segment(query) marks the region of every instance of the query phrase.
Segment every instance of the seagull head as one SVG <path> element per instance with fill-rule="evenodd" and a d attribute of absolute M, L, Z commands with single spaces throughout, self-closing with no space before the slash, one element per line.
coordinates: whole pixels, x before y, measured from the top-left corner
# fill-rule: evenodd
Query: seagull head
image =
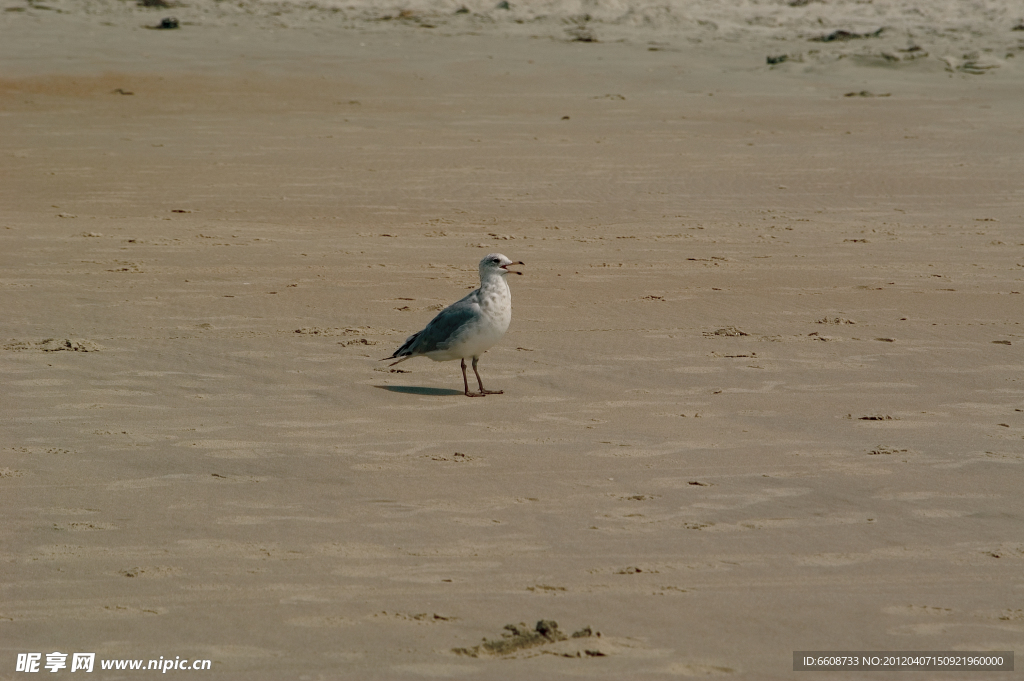
<path fill-rule="evenodd" d="M 513 270 L 506 269 L 512 265 L 525 265 L 520 261 L 512 261 L 503 254 L 494 253 L 488 255 L 481 261 L 479 266 L 481 277 L 494 273 L 503 276 L 511 272 L 521 275 L 523 273 Z"/>

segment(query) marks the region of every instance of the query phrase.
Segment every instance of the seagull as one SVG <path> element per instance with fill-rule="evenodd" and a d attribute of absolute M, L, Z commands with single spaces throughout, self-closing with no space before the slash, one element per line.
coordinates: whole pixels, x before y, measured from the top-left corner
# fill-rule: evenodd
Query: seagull
<path fill-rule="evenodd" d="M 390 367 L 416 356 L 425 356 L 435 361 L 446 361 L 460 359 L 464 383 L 464 394 L 468 397 L 485 396 L 489 394 L 502 394 L 503 390 L 485 390 L 477 366 L 480 356 L 501 339 L 511 323 L 511 293 L 505 278 L 510 271 L 521 276 L 522 272 L 506 269 L 512 265 L 526 265 L 520 261 L 514 262 L 504 255 L 494 252 L 483 258 L 479 263 L 480 287 L 457 302 L 444 309 L 420 331 L 407 338 L 404 344 L 390 356 L 380 361 L 398 358 Z M 471 357 L 480 392 L 470 392 L 465 359 Z"/>

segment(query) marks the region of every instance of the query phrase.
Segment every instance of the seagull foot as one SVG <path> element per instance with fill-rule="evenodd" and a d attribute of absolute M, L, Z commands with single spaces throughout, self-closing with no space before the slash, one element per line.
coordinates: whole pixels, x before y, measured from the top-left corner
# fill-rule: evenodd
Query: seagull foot
<path fill-rule="evenodd" d="M 480 392 L 476 393 L 468 392 L 468 391 L 463 394 L 468 397 L 480 397 L 485 396 L 490 393 L 486 392 Z"/>

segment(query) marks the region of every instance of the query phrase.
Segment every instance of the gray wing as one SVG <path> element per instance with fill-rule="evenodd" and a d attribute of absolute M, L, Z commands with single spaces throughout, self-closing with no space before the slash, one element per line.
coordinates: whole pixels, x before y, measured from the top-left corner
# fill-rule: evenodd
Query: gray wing
<path fill-rule="evenodd" d="M 395 353 L 392 357 L 410 356 L 424 354 L 437 350 L 447 349 L 452 342 L 457 339 L 465 327 L 479 317 L 479 310 L 476 300 L 476 290 L 462 299 L 439 312 L 427 325 L 423 330 L 409 337 L 403 345 Z"/>

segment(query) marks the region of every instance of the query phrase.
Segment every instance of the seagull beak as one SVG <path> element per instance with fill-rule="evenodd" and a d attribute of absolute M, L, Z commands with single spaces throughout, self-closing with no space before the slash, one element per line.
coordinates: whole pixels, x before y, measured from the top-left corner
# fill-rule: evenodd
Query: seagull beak
<path fill-rule="evenodd" d="M 526 266 L 521 260 L 516 262 L 512 262 L 501 266 L 501 269 L 505 269 L 507 272 L 511 272 L 522 276 L 522 272 L 506 269 L 510 266 L 515 265 L 519 265 Z"/>

